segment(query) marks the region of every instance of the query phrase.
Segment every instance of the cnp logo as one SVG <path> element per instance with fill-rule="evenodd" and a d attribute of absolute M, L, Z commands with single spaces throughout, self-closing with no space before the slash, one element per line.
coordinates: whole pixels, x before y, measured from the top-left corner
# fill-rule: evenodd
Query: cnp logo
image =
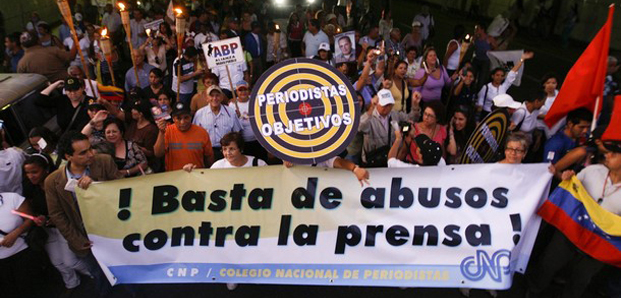
<path fill-rule="evenodd" d="M 302 58 L 295 58 L 279 63 L 271 68 L 261 76 L 255 85 L 251 95 L 249 116 L 252 129 L 260 144 L 278 158 L 292 162 L 303 164 L 318 163 L 329 159 L 344 151 L 354 137 L 358 127 L 361 104 L 352 85 L 347 78 L 327 63 L 318 60 Z"/>
<path fill-rule="evenodd" d="M 465 258 L 461 263 L 460 269 L 463 276 L 472 281 L 478 281 L 484 278 L 488 273 L 493 281 L 502 282 L 502 275 L 508 275 L 510 271 L 509 262 L 511 253 L 507 250 L 501 250 L 497 251 L 490 257 L 485 251 L 477 250 L 476 255 Z M 506 257 L 506 265 L 503 266 L 503 261 Z"/>

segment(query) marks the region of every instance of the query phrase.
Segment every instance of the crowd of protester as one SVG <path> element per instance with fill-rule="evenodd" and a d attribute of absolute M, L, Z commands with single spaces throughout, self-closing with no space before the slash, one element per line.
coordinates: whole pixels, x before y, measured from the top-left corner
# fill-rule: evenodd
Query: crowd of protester
<path fill-rule="evenodd" d="M 363 13 L 357 1 L 349 1 L 346 6 L 329 6 L 329 2 L 295 6 L 286 20 L 276 20 L 267 1 L 195 1 L 184 7 L 187 23 L 183 44 L 177 44 L 174 20 L 168 17 L 166 1 L 147 2 L 131 8 L 131 53 L 128 47 L 118 8 L 108 4 L 100 13 L 90 4 L 74 6 L 74 21 L 86 65 L 85 70 L 67 25 L 64 20 L 55 36 L 50 26 L 35 13 L 25 30 L 5 36 L 5 64 L 12 72 L 41 74 L 51 81 L 35 101 L 38 108 L 54 111 L 60 132 L 53 132 L 45 127 L 35 127 L 28 136 L 29 147 L 24 152 L 2 138 L 0 182 L 0 286 L 11 297 L 34 292 L 40 263 L 49 262 L 60 272 L 67 296 L 80 285 L 80 275 L 96 279 L 98 293 L 105 293 L 109 286 L 92 254 L 75 196 L 75 187 L 87 188 L 90 183 L 184 169 L 249 167 L 292 163 L 277 159 L 260 145 L 249 124 L 249 97 L 254 84 L 268 68 L 290 57 L 307 57 L 330 64 L 350 80 L 361 103 L 359 131 L 347 150 L 319 165 L 349 170 L 362 182 L 373 182 L 366 168 L 437 166 L 457 164 L 476 125 L 495 109 L 504 109 L 510 116 L 510 133 L 494 161 L 503 164 L 550 162 L 555 184 L 577 172 L 580 179 L 598 179 L 583 173 L 595 170 L 610 173 L 598 181 L 603 200 L 620 200 L 621 147 L 600 140 L 610 118 L 612 97 L 619 89 L 610 76 L 618 70 L 617 60 L 610 56 L 603 108 L 596 131 L 590 132 L 593 114 L 584 108 L 572 111 L 557 125 L 549 129 L 542 121 L 557 96 L 561 77 L 548 73 L 530 96 L 516 100 L 507 93 L 522 66 L 535 55 L 527 50 L 513 67 L 491 69 L 487 52 L 500 49 L 498 39 L 488 34 L 484 21 L 471 30 L 461 25 L 455 26 L 452 40 L 439 40 L 435 35 L 435 21 L 427 6 L 412 16 L 411 31 L 404 35 L 394 25 L 389 7 L 375 17 Z M 226 68 L 207 66 L 203 50 L 205 43 L 240 36 L 246 61 Z M 584 255 L 571 255 L 571 246 L 566 258 L 582 258 L 572 278 L 580 281 L 565 290 L 579 296 L 603 265 Z M 531 294 L 540 294 L 560 268 L 545 265 L 547 253 L 533 255 L 546 279 L 534 279 Z M 115 48 L 108 58 L 102 52 L 101 31 L 105 26 Z M 38 248 L 24 234 L 41 228 L 48 235 Z M 335 39 L 335 33 L 355 31 L 355 45 L 348 39 Z M 25 220 L 9 213 L 13 208 L 35 216 L 35 220 Z M 601 206 L 621 216 L 617 202 Z M 162 19 L 156 30 L 145 30 L 146 23 Z M 466 43 L 474 49 L 472 59 L 461 52 Z M 562 240 L 557 232 L 549 245 L 553 250 Z M 620 282 L 616 272 L 610 280 L 611 284 Z M 341 50 L 341 57 L 335 56 L 335 46 Z M 183 54 L 177 58 L 178 46 Z M 465 38 L 472 31 L 472 39 Z"/>

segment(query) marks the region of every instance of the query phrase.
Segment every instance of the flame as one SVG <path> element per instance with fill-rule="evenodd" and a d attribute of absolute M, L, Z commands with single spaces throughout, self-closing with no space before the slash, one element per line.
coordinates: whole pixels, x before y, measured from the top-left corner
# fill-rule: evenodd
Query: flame
<path fill-rule="evenodd" d="M 145 31 L 147 36 L 150 36 L 151 30 L 152 29 L 146 29 Z"/>
<path fill-rule="evenodd" d="M 183 14 L 183 10 L 180 8 L 175 8 L 174 11 L 175 11 L 177 15 L 175 16 L 179 17 Z"/>
<path fill-rule="evenodd" d="M 280 30 L 280 28 L 278 24 L 275 24 L 275 26 L 276 30 Z"/>
<path fill-rule="evenodd" d="M 120 10 L 120 11 L 124 11 L 125 10 L 125 6 L 121 1 L 120 3 L 119 1 L 118 6 Z"/>
<path fill-rule="evenodd" d="M 102 38 L 107 37 L 107 31 L 108 31 L 106 27 L 103 27 L 102 31 L 101 29 L 101 36 Z"/>

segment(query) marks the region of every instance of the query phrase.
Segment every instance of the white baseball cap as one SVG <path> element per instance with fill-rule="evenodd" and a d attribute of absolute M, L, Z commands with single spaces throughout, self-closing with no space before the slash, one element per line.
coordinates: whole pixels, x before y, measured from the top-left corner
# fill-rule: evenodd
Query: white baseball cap
<path fill-rule="evenodd" d="M 385 89 L 381 89 L 377 94 L 378 98 L 379 98 L 379 102 L 378 102 L 380 106 L 385 106 L 391 104 L 395 104 L 395 102 L 394 98 L 389 90 Z"/>
<path fill-rule="evenodd" d="M 498 95 L 493 98 L 493 102 L 496 107 L 503 108 L 509 108 L 516 109 L 520 108 L 521 104 L 521 103 L 515 101 L 510 95 L 506 94 L 502 94 Z"/>
<path fill-rule="evenodd" d="M 330 49 L 330 45 L 327 43 L 321 43 L 319 46 L 318 51 L 325 50 L 323 51 L 328 51 L 329 53 Z"/>

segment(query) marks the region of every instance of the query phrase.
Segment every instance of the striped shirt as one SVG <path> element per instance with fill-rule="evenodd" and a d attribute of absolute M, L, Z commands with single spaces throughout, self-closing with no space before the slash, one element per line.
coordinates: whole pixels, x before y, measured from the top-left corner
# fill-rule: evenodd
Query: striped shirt
<path fill-rule="evenodd" d="M 209 105 L 202 108 L 197 111 L 193 120 L 193 124 L 203 127 L 208 132 L 212 145 L 216 148 L 220 148 L 220 141 L 224 135 L 230 132 L 238 132 L 242 130 L 242 126 L 237 117 L 235 110 L 227 106 L 221 105 L 219 113 L 216 115 L 212 110 L 210 105 Z"/>

